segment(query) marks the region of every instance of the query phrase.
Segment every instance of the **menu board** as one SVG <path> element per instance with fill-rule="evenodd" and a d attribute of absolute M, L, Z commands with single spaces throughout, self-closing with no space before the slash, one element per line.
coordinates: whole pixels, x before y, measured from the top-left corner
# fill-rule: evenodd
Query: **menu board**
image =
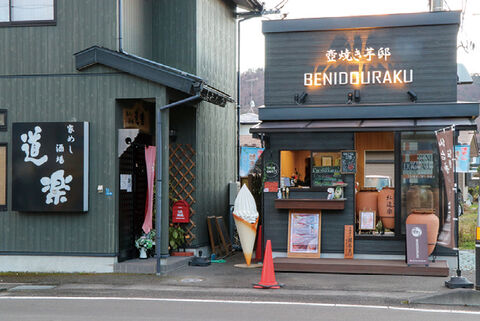
<path fill-rule="evenodd" d="M 342 183 L 342 177 L 340 171 L 340 166 L 321 166 L 317 167 L 312 167 L 312 186 L 332 186 L 337 184 Z"/>
<path fill-rule="evenodd" d="M 352 174 L 356 173 L 356 161 L 357 155 L 355 151 L 342 151 L 341 154 L 341 173 L 344 174 Z"/>
<path fill-rule="evenodd" d="M 320 258 L 320 245 L 321 236 L 320 238 L 321 224 L 321 215 L 320 211 L 313 212 L 313 211 L 304 210 L 302 211 L 292 211 L 289 213 L 288 246 L 287 257 Z"/>

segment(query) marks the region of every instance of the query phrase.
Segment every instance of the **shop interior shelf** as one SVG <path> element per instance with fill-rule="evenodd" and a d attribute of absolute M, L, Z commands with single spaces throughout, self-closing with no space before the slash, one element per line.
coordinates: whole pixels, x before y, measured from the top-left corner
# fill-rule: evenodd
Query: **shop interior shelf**
<path fill-rule="evenodd" d="M 318 209 L 339 210 L 343 210 L 345 206 L 345 199 L 336 199 L 332 200 L 320 199 L 275 199 L 275 208 L 278 209 Z"/>

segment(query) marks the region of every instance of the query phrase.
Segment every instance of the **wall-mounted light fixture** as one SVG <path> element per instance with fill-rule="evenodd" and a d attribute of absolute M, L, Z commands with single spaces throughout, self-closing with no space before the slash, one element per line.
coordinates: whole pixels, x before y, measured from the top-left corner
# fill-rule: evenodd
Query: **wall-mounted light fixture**
<path fill-rule="evenodd" d="M 354 93 L 352 92 L 348 92 L 347 95 L 347 104 L 351 104 L 353 103 L 353 99 Z"/>
<path fill-rule="evenodd" d="M 414 91 L 410 90 L 407 93 L 409 97 L 410 101 L 415 102 L 417 101 L 418 97 L 416 93 Z"/>
<path fill-rule="evenodd" d="M 304 104 L 308 95 L 308 93 L 304 92 L 300 93 L 302 94 L 295 94 L 294 99 L 295 103 L 299 105 L 302 104 Z"/>
<path fill-rule="evenodd" d="M 361 99 L 360 94 L 360 90 L 354 90 L 354 101 L 357 103 L 359 103 Z"/>
<path fill-rule="evenodd" d="M 172 142 L 175 142 L 177 137 L 177 134 L 175 129 L 174 128 L 170 128 L 169 131 L 169 136 Z"/>

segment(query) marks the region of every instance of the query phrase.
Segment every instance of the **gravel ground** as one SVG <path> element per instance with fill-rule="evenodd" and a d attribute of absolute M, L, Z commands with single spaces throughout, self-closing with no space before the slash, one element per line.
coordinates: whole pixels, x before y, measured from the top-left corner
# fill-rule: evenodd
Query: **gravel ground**
<path fill-rule="evenodd" d="M 475 250 L 460 250 L 460 262 L 461 270 L 469 271 L 474 270 L 475 270 Z"/>

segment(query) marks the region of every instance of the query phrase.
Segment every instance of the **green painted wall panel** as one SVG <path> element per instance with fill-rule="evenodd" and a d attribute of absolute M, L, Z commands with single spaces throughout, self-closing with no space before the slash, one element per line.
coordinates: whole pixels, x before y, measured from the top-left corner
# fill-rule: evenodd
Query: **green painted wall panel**
<path fill-rule="evenodd" d="M 0 28 L 0 40 L 4 45 L 0 61 L 0 107 L 8 110 L 9 132 L 0 132 L 0 142 L 6 142 L 11 149 L 11 122 L 38 121 L 90 121 L 90 135 L 89 212 L 84 214 L 51 214 L 0 212 L 0 252 L 104 254 L 113 254 L 117 251 L 118 227 L 118 189 L 117 150 L 116 99 L 137 98 L 155 98 L 163 103 L 169 98 L 164 87 L 98 65 L 81 72 L 75 70 L 73 54 L 94 45 L 117 49 L 118 40 L 117 19 L 117 0 L 57 0 L 57 26 Z M 141 3 L 126 0 L 126 15 L 135 30 L 126 34 L 125 50 L 148 57 L 150 51 L 154 60 L 204 77 L 212 85 L 235 97 L 235 21 L 232 7 L 219 0 L 148 0 Z M 235 145 L 235 111 L 233 103 L 224 108 L 201 102 L 196 108 L 196 120 L 191 133 L 186 134 L 197 148 L 197 214 L 197 240 L 194 245 L 208 244 L 205 215 L 225 215 L 227 211 L 227 183 L 236 178 Z M 148 12 L 150 2 L 152 7 L 151 44 L 133 36 L 141 30 L 149 33 Z M 11 153 L 9 149 L 7 181 L 9 204 L 11 199 Z M 115 193 L 111 198 L 96 192 L 97 185 L 108 187 Z M 132 20 L 143 15 L 147 18 L 143 22 Z"/>
<path fill-rule="evenodd" d="M 197 111 L 197 197 L 198 201 L 196 224 L 197 245 L 208 245 L 208 237 L 206 225 L 206 216 L 212 215 L 228 217 L 228 201 L 227 186 L 228 182 L 236 180 L 236 148 L 235 105 L 230 103 L 224 108 L 207 103 L 201 103 Z M 198 30 L 197 41 L 197 74 L 201 77 L 208 80 L 210 84 L 234 97 L 236 92 L 235 46 L 236 42 L 235 20 L 233 16 L 233 8 L 219 0 L 197 0 L 197 25 Z"/>
<path fill-rule="evenodd" d="M 174 1 L 168 0 L 158 0 L 153 2 L 153 60 L 177 68 L 186 72 L 192 73 L 196 73 L 196 54 L 195 47 L 197 34 L 196 9 L 197 5 L 195 0 L 178 0 Z"/>
<path fill-rule="evenodd" d="M 8 109 L 8 132 L 0 132 L 0 142 L 8 142 L 11 149 L 11 141 L 9 137 L 12 122 L 45 121 L 88 121 L 90 125 L 90 145 L 89 212 L 82 214 L 23 213 L 9 211 L 0 213 L 0 225 L 2 229 L 0 236 L 0 252 L 88 253 L 93 254 L 116 253 L 117 227 L 117 176 L 115 170 L 117 151 L 117 138 L 115 120 L 115 99 L 128 98 L 140 98 L 165 97 L 165 89 L 158 85 L 129 76 L 120 74 L 108 74 L 99 76 L 80 74 L 76 76 L 28 77 L 0 78 L 0 94 L 2 98 L 2 108 Z M 11 195 L 11 152 L 8 152 L 8 199 L 10 205 Z M 103 185 L 110 188 L 115 194 L 110 197 L 96 192 L 97 185 Z"/>
<path fill-rule="evenodd" d="M 123 6 L 122 10 L 123 14 L 123 21 L 122 25 L 123 33 L 123 50 L 129 53 L 148 59 L 153 59 L 152 44 L 152 0 L 123 0 Z"/>
<path fill-rule="evenodd" d="M 82 0 L 78 1 L 64 0 L 57 0 L 57 26 L 31 27 L 0 27 L 0 43 L 9 45 L 2 49 L 2 55 L 0 55 L 0 75 L 20 75 L 62 73 L 70 73 L 75 70 L 73 53 L 78 52 L 94 45 L 115 49 L 117 48 L 116 12 L 117 0 Z"/>

